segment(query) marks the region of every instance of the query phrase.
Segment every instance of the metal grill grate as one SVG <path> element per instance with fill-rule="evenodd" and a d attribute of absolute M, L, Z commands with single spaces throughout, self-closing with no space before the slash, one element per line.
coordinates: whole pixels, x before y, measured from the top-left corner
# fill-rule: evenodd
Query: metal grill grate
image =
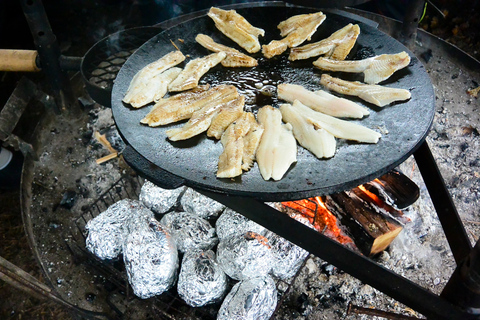
<path fill-rule="evenodd" d="M 128 179 L 126 178 L 121 178 L 103 194 L 90 206 L 86 209 L 84 214 L 76 220 L 73 235 L 74 242 L 68 244 L 72 252 L 80 261 L 85 263 L 102 276 L 115 287 L 110 291 L 118 296 L 118 292 L 127 300 L 134 298 L 129 285 L 124 265 L 122 260 L 116 261 L 105 261 L 98 258 L 85 248 L 85 242 L 87 234 L 85 227 L 88 222 L 116 202 L 126 198 L 133 199 L 137 199 L 144 180 L 139 178 Z M 175 287 L 161 295 L 151 299 L 152 309 L 158 319 L 216 319 L 220 303 L 198 308 L 194 308 L 189 306 L 178 296 Z M 276 311 L 280 308 L 291 289 L 297 277 L 305 266 L 303 264 L 295 276 L 285 281 L 279 279 L 275 279 L 278 292 L 278 300 Z M 107 302 L 118 315 L 123 315 L 123 312 L 113 303 L 113 299 L 109 297 Z M 230 288 L 234 285 L 230 282 Z"/>

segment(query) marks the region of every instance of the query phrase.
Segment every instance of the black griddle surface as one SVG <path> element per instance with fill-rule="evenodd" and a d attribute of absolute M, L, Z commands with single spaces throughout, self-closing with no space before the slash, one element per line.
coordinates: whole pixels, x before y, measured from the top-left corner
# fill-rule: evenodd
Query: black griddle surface
<path fill-rule="evenodd" d="M 146 65 L 175 49 L 172 40 L 187 57 L 186 61 L 212 53 L 195 42 L 195 36 L 199 33 L 207 34 L 217 42 L 243 50 L 214 27 L 213 21 L 206 15 L 181 23 L 155 36 L 136 51 L 126 62 L 117 76 L 112 94 L 112 109 L 115 122 L 121 134 L 129 145 L 150 163 L 184 180 L 187 186 L 233 195 L 254 197 L 267 201 L 291 200 L 327 194 L 349 189 L 378 177 L 403 162 L 424 140 L 432 124 L 435 110 L 433 86 L 423 65 L 407 48 L 394 39 L 371 26 L 344 16 L 327 12 L 327 17 L 309 42 L 319 41 L 349 23 L 358 23 L 361 31 L 356 44 L 346 60 L 356 60 L 375 55 L 405 51 L 411 56 L 411 62 L 408 67 L 398 71 L 381 85 L 411 90 L 411 100 L 379 108 L 353 97 L 345 97 L 367 107 L 371 114 L 365 119 L 352 121 L 383 133 L 378 144 L 361 144 L 337 139 L 337 152 L 333 158 L 321 161 L 299 145 L 297 161 L 280 181 L 265 181 L 261 176 L 256 163 L 251 170 L 234 179 L 217 179 L 216 174 L 218 157 L 222 151 L 221 143 L 207 137 L 203 134 L 183 142 L 169 142 L 165 133 L 168 129 L 183 126 L 184 122 L 156 128 L 141 125 L 140 120 L 152 109 L 152 105 L 139 109 L 132 109 L 121 101 L 133 76 Z M 269 60 L 262 57 L 261 53 L 253 54 L 259 61 L 259 66 L 254 68 L 232 69 L 217 66 L 201 79 L 201 83 L 217 84 L 222 83 L 236 84 L 241 92 L 257 97 L 261 104 L 279 104 L 275 97 L 269 98 L 256 91 L 253 83 L 265 81 L 269 85 L 275 85 L 282 82 L 300 84 L 311 90 L 322 89 L 319 83 L 322 71 L 313 67 L 312 63 L 315 59 L 293 62 L 287 61 L 288 50 L 283 55 Z M 256 6 L 236 10 L 255 26 L 265 29 L 265 38 L 260 37 L 261 44 L 266 44 L 272 40 L 281 38 L 276 25 L 293 15 L 318 11 L 310 8 L 267 6 Z M 363 80 L 363 74 L 329 73 L 347 80 Z M 246 106 L 254 112 L 258 106 Z"/>

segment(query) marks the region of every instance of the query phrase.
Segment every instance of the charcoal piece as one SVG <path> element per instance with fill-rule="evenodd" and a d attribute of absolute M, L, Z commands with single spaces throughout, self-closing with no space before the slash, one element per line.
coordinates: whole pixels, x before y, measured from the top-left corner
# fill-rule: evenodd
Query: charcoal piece
<path fill-rule="evenodd" d="M 224 300 L 220 308 L 217 316 L 217 320 L 241 320 L 245 319 L 252 320 L 256 320 L 269 319 L 275 310 L 277 303 L 277 292 L 274 281 L 268 276 L 253 278 L 247 280 L 241 281 L 234 286 Z"/>
<path fill-rule="evenodd" d="M 123 244 L 129 232 L 137 228 L 141 228 L 147 226 L 148 219 L 153 217 L 153 213 L 144 206 L 139 201 L 127 199 L 123 199 L 110 206 L 109 208 L 87 223 L 86 228 L 88 232 L 86 240 L 86 248 L 91 252 L 101 259 L 114 259 L 121 253 Z"/>
<path fill-rule="evenodd" d="M 262 226 L 229 208 L 226 208 L 224 212 L 220 216 L 216 222 L 216 230 L 218 237 L 220 241 L 229 237 L 237 235 L 244 234 L 249 231 L 251 231 L 262 235 L 266 233 L 267 230 Z"/>
<path fill-rule="evenodd" d="M 134 294 L 140 298 L 145 299 L 161 294 L 172 287 L 176 280 L 176 275 L 178 267 L 178 253 L 175 242 L 167 228 L 154 219 L 149 220 L 148 227 L 142 230 L 136 230 L 129 234 L 124 245 L 124 261 L 129 283 L 133 290 Z"/>
<path fill-rule="evenodd" d="M 226 293 L 227 287 L 227 276 L 216 261 L 215 253 L 211 250 L 207 251 L 192 251 L 185 254 L 182 261 L 177 288 L 179 296 L 189 305 L 193 307 L 198 307 L 217 302 L 221 300 Z"/>
<path fill-rule="evenodd" d="M 266 275 L 270 272 L 274 261 L 270 246 L 268 243 L 268 239 L 254 232 L 246 232 L 248 233 L 227 238 L 220 242 L 217 249 L 217 260 L 227 275 L 236 280 L 242 280 Z"/>
<path fill-rule="evenodd" d="M 272 274 L 277 277 L 284 280 L 293 277 L 297 273 L 309 252 L 272 232 L 268 232 L 266 236 L 272 249 L 272 252 L 274 261 L 272 267 Z"/>
<path fill-rule="evenodd" d="M 145 181 L 142 187 L 140 192 L 139 199 L 146 207 L 150 209 L 154 212 L 158 214 L 163 214 L 171 210 L 176 204 L 180 195 L 185 189 L 185 187 L 181 187 L 179 188 L 170 190 L 159 187 L 149 181 Z"/>
<path fill-rule="evenodd" d="M 185 212 L 172 212 L 165 215 L 160 222 L 171 230 L 172 235 L 177 245 L 178 250 L 182 252 L 186 252 L 190 250 L 208 250 L 214 247 L 218 242 L 215 230 L 207 220 L 201 218 L 197 215 Z"/>
<path fill-rule="evenodd" d="M 181 199 L 181 204 L 184 211 L 194 214 L 206 219 L 216 218 L 224 209 L 226 207 L 222 204 L 212 199 L 201 194 L 190 188 L 187 188 Z"/>

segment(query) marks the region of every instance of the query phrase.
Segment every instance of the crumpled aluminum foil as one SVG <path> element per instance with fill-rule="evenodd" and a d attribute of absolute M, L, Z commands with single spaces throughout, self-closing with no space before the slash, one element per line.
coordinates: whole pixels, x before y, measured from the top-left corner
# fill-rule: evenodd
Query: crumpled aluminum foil
<path fill-rule="evenodd" d="M 129 232 L 142 226 L 148 226 L 147 220 L 153 217 L 153 213 L 140 202 L 136 200 L 127 199 L 123 199 L 110 206 L 109 208 L 88 222 L 86 226 L 88 233 L 86 240 L 86 248 L 91 252 L 101 259 L 113 259 L 118 257 L 122 252 L 122 246 Z"/>
<path fill-rule="evenodd" d="M 203 218 L 208 219 L 215 218 L 224 210 L 225 206 L 222 204 L 212 199 L 201 194 L 188 187 L 186 191 L 181 198 L 181 203 L 183 210 L 190 213 L 195 214 Z"/>
<path fill-rule="evenodd" d="M 271 277 L 267 275 L 268 276 L 255 278 L 242 281 L 236 284 L 231 290 L 224 300 L 220 308 L 217 316 L 217 320 L 258 320 L 269 319 L 275 310 L 277 303 L 277 291 L 274 282 Z"/>
<path fill-rule="evenodd" d="M 169 228 L 180 252 L 186 252 L 192 250 L 208 250 L 214 247 L 218 243 L 218 239 L 216 235 L 215 228 L 211 226 L 208 221 L 194 214 L 183 212 L 173 212 L 165 214 L 160 222 Z"/>
<path fill-rule="evenodd" d="M 129 234 L 123 248 L 124 252 L 123 256 L 129 282 L 135 295 L 143 299 L 161 294 L 172 287 L 175 283 L 178 266 L 178 253 L 175 242 L 167 228 L 154 219 L 151 219 L 147 228 L 136 230 Z"/>
<path fill-rule="evenodd" d="M 139 199 L 146 207 L 150 209 L 154 212 L 158 214 L 163 214 L 171 210 L 175 205 L 180 195 L 185 189 L 187 187 L 182 187 L 175 189 L 170 190 L 159 187 L 147 180 L 146 180 L 142 187 L 140 192 Z"/>
<path fill-rule="evenodd" d="M 300 268 L 303 262 L 309 253 L 302 248 L 279 236 L 272 232 L 268 232 L 265 236 L 266 236 L 271 246 L 274 259 L 274 262 L 272 266 L 272 274 L 279 278 L 284 280 L 290 278 L 296 274 Z"/>
<path fill-rule="evenodd" d="M 227 275 L 236 280 L 242 280 L 262 276 L 267 274 L 271 271 L 273 262 L 274 261 L 270 246 L 268 243 L 268 239 L 254 232 L 246 232 L 248 233 L 227 238 L 220 242 L 217 249 L 217 260 Z"/>
<path fill-rule="evenodd" d="M 249 231 L 251 231 L 263 235 L 268 231 L 262 226 L 249 219 L 233 210 L 227 207 L 225 210 L 216 221 L 216 230 L 219 240 L 221 241 L 229 237 L 237 235 L 244 234 Z"/>
<path fill-rule="evenodd" d="M 199 307 L 219 301 L 224 297 L 227 289 L 227 276 L 216 261 L 214 252 L 210 250 L 206 251 L 192 251 L 185 254 L 182 261 L 177 287 L 177 291 L 180 297 L 189 305 L 193 307 Z"/>

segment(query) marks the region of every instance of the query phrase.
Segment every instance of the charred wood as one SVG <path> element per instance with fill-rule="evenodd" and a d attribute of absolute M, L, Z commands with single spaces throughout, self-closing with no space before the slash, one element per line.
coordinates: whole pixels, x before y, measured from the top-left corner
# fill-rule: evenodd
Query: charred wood
<path fill-rule="evenodd" d="M 362 253 L 368 256 L 372 256 L 386 249 L 403 228 L 401 223 L 389 216 L 382 215 L 370 206 L 370 204 L 359 197 L 353 191 L 348 191 L 326 196 L 325 201 L 326 206 L 340 221 L 340 222 L 348 231 L 356 246 L 360 249 Z"/>

